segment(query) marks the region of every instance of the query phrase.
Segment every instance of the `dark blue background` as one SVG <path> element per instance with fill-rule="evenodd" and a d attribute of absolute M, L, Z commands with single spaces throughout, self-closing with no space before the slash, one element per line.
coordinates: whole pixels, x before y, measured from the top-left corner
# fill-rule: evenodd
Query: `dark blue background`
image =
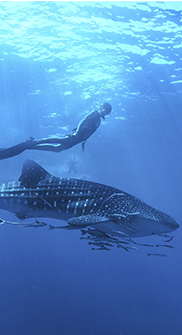
<path fill-rule="evenodd" d="M 19 179 L 24 159 L 32 158 L 55 176 L 87 179 L 116 187 L 137 196 L 151 205 L 171 215 L 181 224 L 182 184 L 181 180 L 182 160 L 182 116 L 181 111 L 182 101 L 181 60 L 182 50 L 180 2 L 139 2 L 22 2 L 1 3 L 0 15 L 2 24 L 0 32 L 0 101 L 1 105 L 0 136 L 0 147 L 7 147 L 33 136 L 39 138 L 57 134 L 63 135 L 71 132 L 86 113 L 99 107 L 101 102 L 107 100 L 112 104 L 113 111 L 86 144 L 85 151 L 81 152 L 81 145 L 59 154 L 33 151 L 27 151 L 16 157 L 0 162 L 0 183 Z M 0 228 L 0 333 L 4 335 L 37 334 L 51 335 L 102 334 L 108 335 L 153 334 L 180 335 L 182 331 L 181 253 L 181 227 L 176 231 L 172 243 L 174 249 L 161 249 L 157 252 L 166 253 L 168 257 L 147 257 L 150 248 L 141 247 L 128 253 L 121 249 L 114 248 L 110 251 L 92 251 L 86 240 L 80 240 L 80 231 L 49 230 L 45 228 L 33 229 L 2 224 Z M 13 214 L 0 210 L 0 217 L 10 221 L 18 220 Z M 78 163 L 77 172 L 68 173 L 70 162 L 76 157 Z M 161 243 L 161 237 L 151 237 L 140 241 L 154 244 Z M 46 219 L 46 223 L 61 224 L 56 220 Z"/>

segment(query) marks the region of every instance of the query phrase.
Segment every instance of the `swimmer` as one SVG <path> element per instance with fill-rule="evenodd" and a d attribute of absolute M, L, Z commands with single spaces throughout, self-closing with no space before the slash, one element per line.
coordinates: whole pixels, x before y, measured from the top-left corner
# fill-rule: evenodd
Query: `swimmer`
<path fill-rule="evenodd" d="M 26 150 L 38 150 L 56 152 L 60 152 L 68 149 L 80 143 L 81 143 L 82 147 L 82 151 L 84 151 L 86 141 L 97 129 L 101 123 L 101 118 L 105 119 L 105 116 L 110 114 L 112 107 L 108 102 L 104 102 L 101 106 L 98 111 L 96 110 L 88 114 L 81 120 L 76 129 L 74 129 L 72 133 L 67 135 L 63 137 L 55 137 L 39 139 L 37 140 L 31 137 L 26 141 L 11 147 L 3 149 L 0 149 L 0 160 L 12 157 L 18 155 Z"/>

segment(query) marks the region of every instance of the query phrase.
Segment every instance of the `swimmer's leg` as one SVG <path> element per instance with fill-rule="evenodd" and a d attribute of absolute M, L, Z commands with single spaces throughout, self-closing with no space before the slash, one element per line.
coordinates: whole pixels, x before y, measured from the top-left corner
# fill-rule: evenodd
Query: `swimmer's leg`
<path fill-rule="evenodd" d="M 67 136 L 63 138 L 47 138 L 34 141 L 34 144 L 29 148 L 35 150 L 49 151 L 56 152 L 60 152 L 68 149 L 77 144 L 77 141 L 75 141 L 75 137 L 73 136 Z"/>
<path fill-rule="evenodd" d="M 24 151 L 28 149 L 31 149 L 32 145 L 34 145 L 35 141 L 34 138 L 31 137 L 30 139 L 26 141 L 11 147 L 3 149 L 0 149 L 0 160 L 12 157 L 18 155 Z"/>
<path fill-rule="evenodd" d="M 69 141 L 69 139 L 70 135 L 66 135 L 63 137 L 51 137 L 40 139 L 36 139 L 38 140 L 34 141 L 34 145 L 37 145 L 35 146 L 42 144 L 57 144 L 55 145 L 61 144 L 61 145 L 65 143 L 68 143 Z"/>
<path fill-rule="evenodd" d="M 30 148 L 30 149 L 34 150 L 49 151 L 56 152 L 60 152 L 67 149 L 66 147 L 60 144 L 55 145 L 53 144 L 49 144 L 43 143 L 45 144 L 37 144 Z"/>

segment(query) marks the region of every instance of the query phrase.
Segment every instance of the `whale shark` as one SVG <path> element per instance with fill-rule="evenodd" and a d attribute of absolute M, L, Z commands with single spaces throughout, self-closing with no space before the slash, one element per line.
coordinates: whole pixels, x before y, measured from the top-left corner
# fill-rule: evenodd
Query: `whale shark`
<path fill-rule="evenodd" d="M 165 233 L 169 233 L 177 229 L 179 225 L 172 217 L 149 205 L 136 197 L 116 188 L 95 182 L 71 178 L 61 178 L 53 176 L 41 166 L 34 161 L 29 159 L 24 162 L 21 175 L 17 181 L 0 184 L 0 209 L 6 210 L 12 212 L 21 220 L 40 217 L 55 218 L 60 220 L 67 221 L 67 225 L 59 228 L 72 229 L 83 229 L 86 227 L 92 231 L 93 229 L 98 232 L 102 232 L 106 237 L 111 235 L 113 236 L 136 237 L 155 235 L 160 235 Z"/>

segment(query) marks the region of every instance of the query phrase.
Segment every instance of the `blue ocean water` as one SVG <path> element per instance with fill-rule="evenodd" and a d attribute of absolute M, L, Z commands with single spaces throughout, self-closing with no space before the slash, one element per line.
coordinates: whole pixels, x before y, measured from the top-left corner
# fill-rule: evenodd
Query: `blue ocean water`
<path fill-rule="evenodd" d="M 108 101 L 114 110 L 101 124 L 99 128 L 86 143 L 84 153 L 79 145 L 60 153 L 26 151 L 20 155 L 0 162 L 0 183 L 19 179 L 24 161 L 28 158 L 35 160 L 52 174 L 61 177 L 71 177 L 91 180 L 118 188 L 134 195 L 170 215 L 181 224 L 182 183 L 181 179 L 182 163 L 182 79 L 182 2 L 162 2 L 88 1 L 66 2 L 18 2 L 0 2 L 0 77 L 0 102 L 1 106 L 0 137 L 0 147 L 9 147 L 30 137 L 39 138 L 70 133 L 87 113 L 98 108 L 103 101 Z M 162 247 L 157 249 L 157 253 L 165 253 L 167 257 L 146 256 L 152 248 L 142 246 L 128 252 L 119 248 L 113 248 L 109 251 L 93 251 L 86 240 L 80 240 L 80 231 L 50 230 L 46 227 L 37 229 L 5 225 L 0 225 L 0 334 L 5 335 L 77 335 L 113 335 L 153 334 L 182 335 L 182 320 L 181 261 L 182 249 L 180 242 L 182 237 L 181 228 L 174 232 L 172 243 L 173 249 Z M 139 239 L 140 243 L 161 244 L 161 237 L 153 236 Z M 18 220 L 11 212 L 0 210 L 0 217 L 12 221 Z M 76 171 L 69 171 L 73 160 L 77 161 Z M 60 224 L 57 220 L 45 219 L 50 224 Z"/>

